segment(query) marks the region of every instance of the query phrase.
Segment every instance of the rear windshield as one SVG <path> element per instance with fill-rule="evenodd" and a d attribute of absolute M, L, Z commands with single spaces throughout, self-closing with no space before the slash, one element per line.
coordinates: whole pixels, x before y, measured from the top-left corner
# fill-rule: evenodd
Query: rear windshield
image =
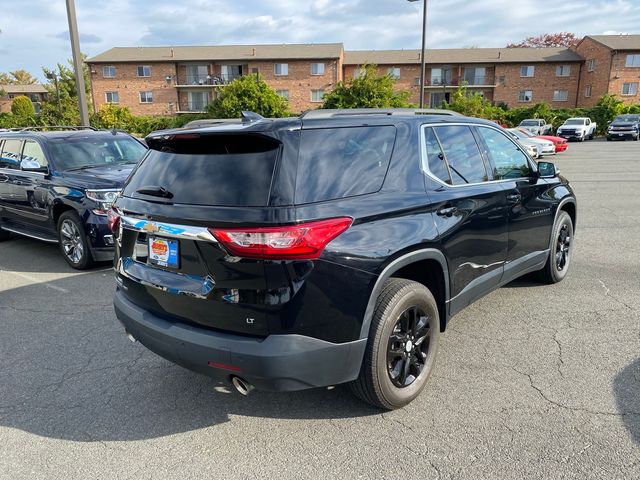
<path fill-rule="evenodd" d="M 85 137 L 51 138 L 48 143 L 57 168 L 61 170 L 70 170 L 117 164 L 135 164 L 145 155 L 146 149 L 140 142 L 128 136 L 122 135 L 114 135 L 110 134 L 100 135 L 90 135 Z"/>
<path fill-rule="evenodd" d="M 371 126 L 367 127 L 316 129 L 302 130 L 296 185 L 295 204 L 302 204 L 342 198 L 376 192 L 381 188 L 388 168 L 396 137 L 396 129 L 392 126 Z"/>
<path fill-rule="evenodd" d="M 183 204 L 221 206 L 267 206 L 275 164 L 280 150 L 280 143 L 273 139 L 258 136 L 240 135 L 210 135 L 196 139 L 189 139 L 153 146 L 163 151 L 150 150 L 148 155 L 133 173 L 123 191 L 124 196 Z"/>

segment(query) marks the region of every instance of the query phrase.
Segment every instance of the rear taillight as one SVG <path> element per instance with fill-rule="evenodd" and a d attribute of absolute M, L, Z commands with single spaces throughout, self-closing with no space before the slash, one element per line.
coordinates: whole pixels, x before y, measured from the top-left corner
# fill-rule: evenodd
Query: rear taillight
<path fill-rule="evenodd" d="M 108 225 L 110 230 L 114 233 L 118 230 L 120 222 L 120 216 L 118 212 L 113 208 L 111 208 L 108 213 Z"/>
<path fill-rule="evenodd" d="M 349 228 L 352 222 L 350 217 L 340 217 L 331 219 L 280 227 L 228 228 L 224 229 L 208 228 L 212 235 L 232 254 L 239 257 L 260 259 L 283 260 L 302 260 L 318 258 L 328 243 Z"/>

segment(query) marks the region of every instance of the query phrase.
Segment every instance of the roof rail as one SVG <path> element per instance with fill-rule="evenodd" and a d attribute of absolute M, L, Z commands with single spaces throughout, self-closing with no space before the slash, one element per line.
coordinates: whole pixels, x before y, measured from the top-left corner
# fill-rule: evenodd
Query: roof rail
<path fill-rule="evenodd" d="M 38 126 L 26 127 L 15 129 L 18 131 L 33 131 L 56 130 L 74 130 L 74 131 L 87 129 L 95 131 L 98 130 L 94 127 L 88 126 L 71 126 L 61 125 L 59 126 Z"/>
<path fill-rule="evenodd" d="M 325 109 L 309 110 L 303 113 L 300 117 L 302 119 L 319 119 L 343 116 L 374 115 L 401 116 L 416 115 L 454 115 L 459 116 L 460 114 L 451 110 L 441 109 L 425 109 L 403 108 L 359 108 L 355 109 Z"/>

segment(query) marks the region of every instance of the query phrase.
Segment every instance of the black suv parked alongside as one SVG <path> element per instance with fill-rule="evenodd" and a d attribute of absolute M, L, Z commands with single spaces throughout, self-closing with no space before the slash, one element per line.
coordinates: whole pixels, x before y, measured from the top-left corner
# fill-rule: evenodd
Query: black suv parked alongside
<path fill-rule="evenodd" d="M 376 406 L 389 409 L 405 406 L 421 392 L 432 370 L 439 338 L 451 317 L 476 299 L 526 273 L 537 271 L 549 284 L 561 281 L 569 270 L 577 204 L 571 188 L 550 163 L 535 163 L 499 126 L 487 121 L 426 111 L 389 110 L 319 111 L 293 119 L 268 120 L 248 113 L 242 123 L 157 132 L 146 138 L 151 150 L 130 177 L 110 212 L 116 235 L 116 276 L 115 311 L 131 340 L 137 340 L 156 353 L 182 366 L 232 383 L 243 394 L 254 388 L 285 391 L 350 383 L 355 395 Z"/>
<path fill-rule="evenodd" d="M 0 133 L 0 240 L 6 240 L 13 233 L 53 243 L 59 243 L 63 256 L 72 267 L 79 269 L 87 268 L 95 261 L 113 260 L 114 250 L 112 233 L 108 225 L 108 210 L 130 172 L 146 151 L 146 146 L 126 133 L 81 129 L 71 130 L 67 127 L 61 131 L 41 131 L 30 129 Z"/>
<path fill-rule="evenodd" d="M 622 139 L 624 140 L 629 139 L 638 141 L 640 138 L 640 114 L 626 114 L 617 116 L 610 124 L 607 131 L 607 141 L 615 139 Z"/>

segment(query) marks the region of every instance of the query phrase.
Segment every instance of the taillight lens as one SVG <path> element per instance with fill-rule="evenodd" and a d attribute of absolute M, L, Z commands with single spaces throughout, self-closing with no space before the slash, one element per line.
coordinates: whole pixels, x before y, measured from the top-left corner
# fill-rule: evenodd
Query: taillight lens
<path fill-rule="evenodd" d="M 114 233 L 118 230 L 120 222 L 120 216 L 118 212 L 113 208 L 111 208 L 108 213 L 108 225 L 110 230 Z"/>
<path fill-rule="evenodd" d="M 212 235 L 231 253 L 236 256 L 247 258 L 281 260 L 289 260 L 294 259 L 301 260 L 318 258 L 328 243 L 349 228 L 352 222 L 350 217 L 340 217 L 331 219 L 280 227 L 230 228 L 222 229 L 208 228 Z"/>

